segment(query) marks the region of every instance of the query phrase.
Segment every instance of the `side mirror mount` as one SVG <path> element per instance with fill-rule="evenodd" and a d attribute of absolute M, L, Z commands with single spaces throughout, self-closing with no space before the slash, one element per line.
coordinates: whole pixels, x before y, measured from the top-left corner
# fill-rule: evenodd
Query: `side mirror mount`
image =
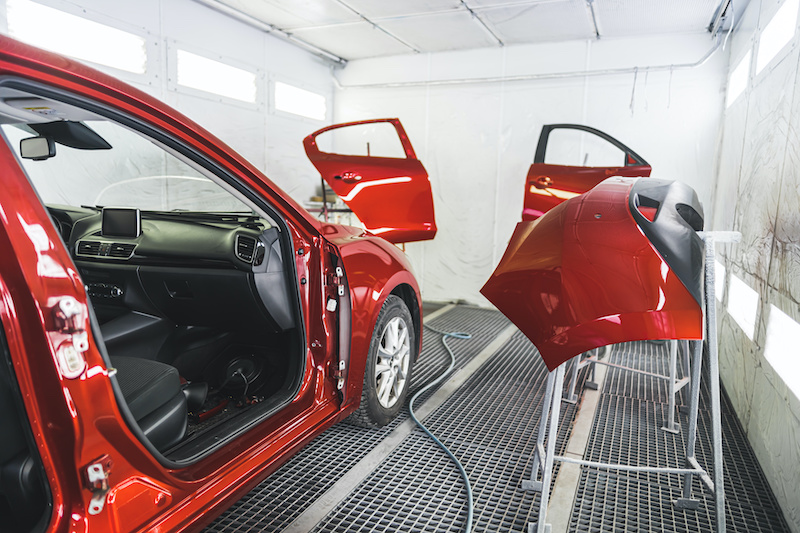
<path fill-rule="evenodd" d="M 48 137 L 39 136 L 22 139 L 20 142 L 20 154 L 22 158 L 36 161 L 48 159 L 56 155 L 55 143 L 53 139 Z"/>

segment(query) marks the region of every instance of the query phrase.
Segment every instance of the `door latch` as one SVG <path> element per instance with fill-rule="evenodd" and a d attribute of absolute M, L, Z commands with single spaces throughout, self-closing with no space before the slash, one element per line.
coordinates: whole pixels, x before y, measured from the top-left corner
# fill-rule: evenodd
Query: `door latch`
<path fill-rule="evenodd" d="M 89 505 L 88 512 L 91 515 L 98 515 L 103 509 L 105 504 L 106 496 L 109 490 L 109 479 L 112 463 L 109 457 L 105 455 L 95 462 L 89 465 L 85 471 L 85 479 L 86 487 L 93 495 Z"/>

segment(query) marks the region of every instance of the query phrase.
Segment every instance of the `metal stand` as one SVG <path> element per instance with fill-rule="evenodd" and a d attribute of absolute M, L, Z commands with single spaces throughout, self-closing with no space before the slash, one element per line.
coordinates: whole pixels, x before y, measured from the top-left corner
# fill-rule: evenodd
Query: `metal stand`
<path fill-rule="evenodd" d="M 712 435 L 713 449 L 713 480 L 705 469 L 701 467 L 695 456 L 703 347 L 703 341 L 691 341 L 690 397 L 688 439 L 685 458 L 687 468 L 664 468 L 615 464 L 587 461 L 554 455 L 558 429 L 564 374 L 564 363 L 548 375 L 542 411 L 530 479 L 522 481 L 522 489 L 539 491 L 541 495 L 539 506 L 538 522 L 528 524 L 528 533 L 550 533 L 550 525 L 545 523 L 554 461 L 569 462 L 589 467 L 636 472 L 670 473 L 683 475 L 682 498 L 673 502 L 676 507 L 682 509 L 697 509 L 700 501 L 692 498 L 693 476 L 699 476 L 704 485 L 715 497 L 716 532 L 722 533 L 726 531 L 724 498 L 720 389 L 714 284 L 715 240 L 722 242 L 737 242 L 742 235 L 735 232 L 700 232 L 701 237 L 705 240 L 705 342 L 709 359 L 709 389 L 711 400 Z M 624 367 L 623 368 L 659 378 L 668 379 L 670 384 L 670 412 L 667 430 L 678 429 L 674 419 L 675 393 L 687 383 L 676 380 L 677 345 L 677 341 L 671 343 L 670 376 L 663 376 Z M 574 389 L 577 371 L 585 365 L 598 363 L 619 367 L 591 356 L 583 360 L 578 356 L 574 361 L 569 396 L 574 398 Z M 689 363 L 687 346 L 684 346 L 684 369 Z"/>

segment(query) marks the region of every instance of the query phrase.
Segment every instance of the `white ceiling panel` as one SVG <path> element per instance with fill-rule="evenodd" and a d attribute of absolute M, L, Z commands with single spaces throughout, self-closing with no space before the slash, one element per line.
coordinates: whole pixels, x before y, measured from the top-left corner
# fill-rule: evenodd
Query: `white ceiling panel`
<path fill-rule="evenodd" d="M 583 0 L 570 0 L 558 2 L 540 2 L 523 5 L 487 8 L 478 12 L 482 19 L 486 22 L 505 44 L 532 43 L 539 42 L 593 38 L 595 33 L 590 11 Z M 569 25 L 563 22 L 569 20 Z"/>
<path fill-rule="evenodd" d="M 720 0 L 671 0 L 649 1 L 618 1 L 597 1 L 593 3 L 602 36 L 620 37 L 645 34 L 683 33 L 703 31 L 711 22 Z"/>
<path fill-rule="evenodd" d="M 335 54 L 344 60 L 419 52 L 423 53 L 498 46 L 497 38 L 504 44 L 520 44 L 641 35 L 687 34 L 706 30 L 720 5 L 726 5 L 727 0 L 195 0 L 246 20 L 256 20 L 273 26 L 320 49 L 315 52 Z M 737 0 L 738 9 L 750 0 Z"/>
<path fill-rule="evenodd" d="M 336 24 L 360 21 L 360 17 L 337 2 L 330 0 L 292 0 L 288 2 L 283 0 L 218 0 L 219 3 L 224 4 L 256 19 L 277 27 L 282 30 L 291 30 L 295 28 Z"/>
<path fill-rule="evenodd" d="M 347 5 L 351 7 L 369 19 L 374 20 L 388 17 L 403 16 L 431 13 L 460 9 L 462 5 L 460 0 L 413 0 L 385 1 L 367 0 L 346 0 Z"/>
<path fill-rule="evenodd" d="M 380 25 L 421 51 L 428 52 L 478 48 L 498 45 L 496 41 L 487 30 L 466 11 L 434 14 L 428 16 L 391 19 L 382 21 Z"/>
<path fill-rule="evenodd" d="M 342 58 L 353 59 L 410 53 L 414 52 L 403 44 L 367 22 L 359 22 L 325 27 L 318 27 L 294 30 L 293 35 L 313 45 L 328 51 Z"/>

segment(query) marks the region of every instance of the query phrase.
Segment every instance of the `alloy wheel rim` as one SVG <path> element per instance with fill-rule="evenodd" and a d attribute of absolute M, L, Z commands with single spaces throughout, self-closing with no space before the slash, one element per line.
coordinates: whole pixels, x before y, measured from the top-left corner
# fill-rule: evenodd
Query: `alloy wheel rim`
<path fill-rule="evenodd" d="M 395 405 L 405 390 L 410 359 L 410 338 L 406 322 L 401 317 L 393 317 L 382 331 L 377 356 L 377 361 L 375 367 L 375 378 L 377 398 L 381 406 L 388 409 Z"/>

